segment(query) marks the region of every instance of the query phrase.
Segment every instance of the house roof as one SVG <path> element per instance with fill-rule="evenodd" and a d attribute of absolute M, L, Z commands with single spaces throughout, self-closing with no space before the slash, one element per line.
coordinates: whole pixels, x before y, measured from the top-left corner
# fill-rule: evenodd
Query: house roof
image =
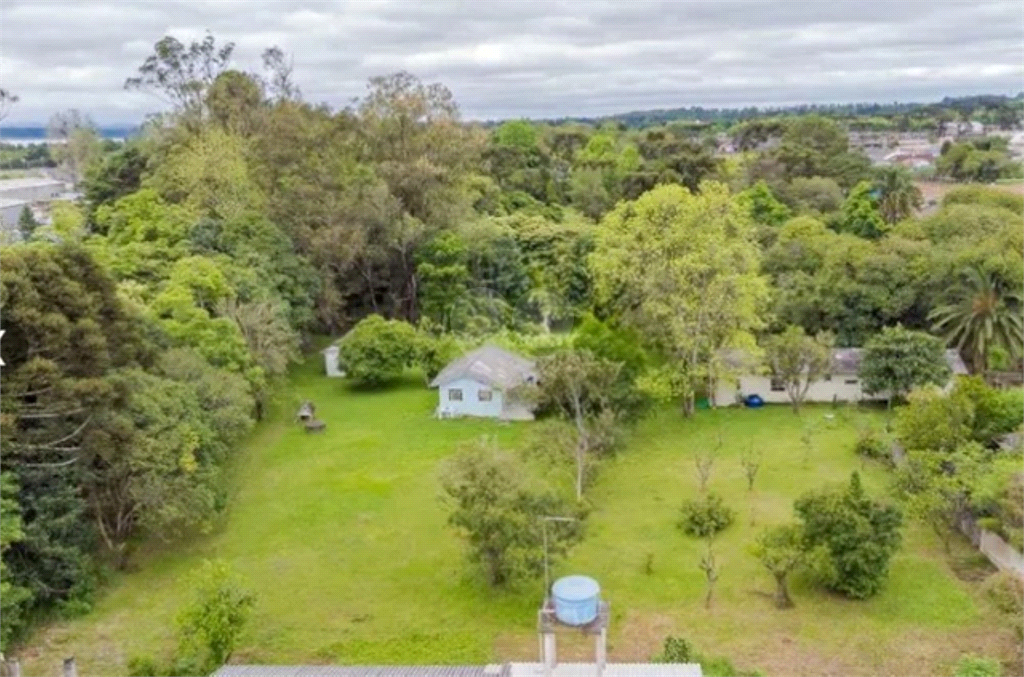
<path fill-rule="evenodd" d="M 535 362 L 492 345 L 485 345 L 466 354 L 447 365 L 431 382 L 430 387 L 438 387 L 458 380 L 469 379 L 497 388 L 506 389 L 514 387 L 526 381 L 529 376 L 536 378 Z"/>
<path fill-rule="evenodd" d="M 282 666 L 256 665 L 224 665 L 210 677 L 540 677 L 544 675 L 544 666 L 540 663 L 508 663 L 503 665 L 469 666 Z M 702 667 L 697 663 L 671 664 L 607 663 L 603 673 L 604 677 L 702 677 Z M 552 672 L 553 677 L 593 677 L 595 669 L 594 663 L 559 663 Z"/>
<path fill-rule="evenodd" d="M 607 663 L 602 673 L 603 677 L 702 677 L 702 667 L 696 663 L 676 664 L 616 663 Z M 552 671 L 553 677 L 592 677 L 595 673 L 594 663 L 559 663 Z M 510 663 L 508 667 L 507 677 L 541 677 L 545 674 L 543 663 Z"/>
<path fill-rule="evenodd" d="M 327 665 L 285 666 L 263 665 L 224 665 L 210 677 L 501 677 L 503 673 L 503 666 L 492 665 L 488 666 L 338 666 Z"/>

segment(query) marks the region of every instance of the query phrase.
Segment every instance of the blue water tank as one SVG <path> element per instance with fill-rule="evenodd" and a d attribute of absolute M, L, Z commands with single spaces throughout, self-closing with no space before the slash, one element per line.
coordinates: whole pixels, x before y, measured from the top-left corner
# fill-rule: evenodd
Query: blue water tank
<path fill-rule="evenodd" d="M 561 578 L 553 584 L 552 589 L 556 617 L 562 623 L 573 626 L 585 625 L 593 621 L 598 615 L 600 592 L 600 587 L 594 579 L 579 575 L 574 575 Z"/>

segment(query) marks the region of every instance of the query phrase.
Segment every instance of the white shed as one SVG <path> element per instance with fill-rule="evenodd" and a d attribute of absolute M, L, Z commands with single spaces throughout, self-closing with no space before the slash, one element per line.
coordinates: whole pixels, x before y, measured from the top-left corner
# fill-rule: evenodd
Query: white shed
<path fill-rule="evenodd" d="M 328 377 L 344 377 L 345 373 L 339 364 L 339 358 L 340 350 L 337 345 L 332 344 L 322 351 L 324 358 L 325 368 L 325 372 Z"/>

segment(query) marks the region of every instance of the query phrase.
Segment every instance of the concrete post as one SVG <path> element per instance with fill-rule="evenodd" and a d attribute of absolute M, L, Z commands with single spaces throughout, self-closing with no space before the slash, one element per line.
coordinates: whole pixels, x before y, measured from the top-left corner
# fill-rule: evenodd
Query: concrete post
<path fill-rule="evenodd" d="M 21 677 L 20 667 L 20 663 L 19 659 L 15 658 L 6 661 L 7 672 L 10 677 Z"/>
<path fill-rule="evenodd" d="M 554 632 L 544 632 L 544 669 L 546 677 L 552 677 L 554 668 L 557 664 L 556 645 L 556 638 Z"/>
<path fill-rule="evenodd" d="M 607 626 L 602 626 L 599 634 L 595 635 L 595 654 L 596 676 L 602 677 L 606 663 L 607 645 Z"/>
<path fill-rule="evenodd" d="M 77 671 L 75 659 L 72 655 L 72 657 L 66 658 L 63 663 L 63 677 L 77 677 Z"/>

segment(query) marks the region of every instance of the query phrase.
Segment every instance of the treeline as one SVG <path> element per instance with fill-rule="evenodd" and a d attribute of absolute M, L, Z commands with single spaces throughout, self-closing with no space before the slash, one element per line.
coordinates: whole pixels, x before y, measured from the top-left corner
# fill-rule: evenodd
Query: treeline
<path fill-rule="evenodd" d="M 0 299 L 4 337 L 2 592 L 4 644 L 41 613 L 82 611 L 107 568 L 126 566 L 138 538 L 168 538 L 213 526 L 226 501 L 220 474 L 236 442 L 261 414 L 271 392 L 312 334 L 340 335 L 373 313 L 415 325 L 419 337 L 398 368 L 414 359 L 437 366 L 445 352 L 422 337 L 473 342 L 498 333 L 525 342 L 543 339 L 592 313 L 584 355 L 547 365 L 563 384 L 590 382 L 592 393 L 637 389 L 685 404 L 686 412 L 723 372 L 719 349 L 756 342 L 792 323 L 811 334 L 832 331 L 841 345 L 857 345 L 882 327 L 897 323 L 931 331 L 936 308 L 961 307 L 962 332 L 948 335 L 981 368 L 1011 362 L 1021 355 L 1016 332 L 988 340 L 970 295 L 995 292 L 999 301 L 989 309 L 1005 321 L 1020 309 L 1012 294 L 1023 274 L 1019 198 L 977 188 L 955 192 L 935 216 L 914 220 L 920 196 L 906 172 L 873 170 L 836 122 L 814 114 L 738 127 L 743 153 L 721 158 L 711 140 L 678 123 L 641 130 L 509 121 L 492 130 L 462 122 L 450 90 L 403 73 L 372 79 L 363 98 L 338 112 L 303 100 L 281 50 L 267 49 L 261 74 L 230 69 L 232 47 L 209 38 L 189 45 L 164 37 L 127 86 L 156 90 L 174 109 L 149 121 L 140 135 L 112 150 L 98 147 L 86 116 L 70 112 L 54 119 L 67 144 L 59 161 L 81 177 L 82 203 L 55 205 L 51 223 L 26 232 L 27 241 L 0 250 Z M 601 450 L 608 411 L 629 413 L 631 402 L 597 399 L 583 411 L 555 391 L 544 396 L 576 426 L 574 449 Z"/>
<path fill-rule="evenodd" d="M 926 129 L 944 121 L 976 119 L 1008 130 L 1019 124 L 1024 105 L 1024 92 L 1014 97 L 1002 95 L 981 95 L 962 97 L 945 97 L 940 102 L 926 103 L 891 103 L 869 102 L 845 104 L 806 104 L 791 106 L 782 106 L 727 108 L 705 108 L 700 106 L 634 111 L 606 116 L 553 118 L 545 121 L 554 124 L 576 123 L 599 125 L 610 122 L 634 129 L 665 124 L 676 121 L 698 121 L 723 131 L 739 122 L 763 118 L 820 115 L 841 121 L 852 129 L 879 128 L 905 131 L 912 128 Z"/>

